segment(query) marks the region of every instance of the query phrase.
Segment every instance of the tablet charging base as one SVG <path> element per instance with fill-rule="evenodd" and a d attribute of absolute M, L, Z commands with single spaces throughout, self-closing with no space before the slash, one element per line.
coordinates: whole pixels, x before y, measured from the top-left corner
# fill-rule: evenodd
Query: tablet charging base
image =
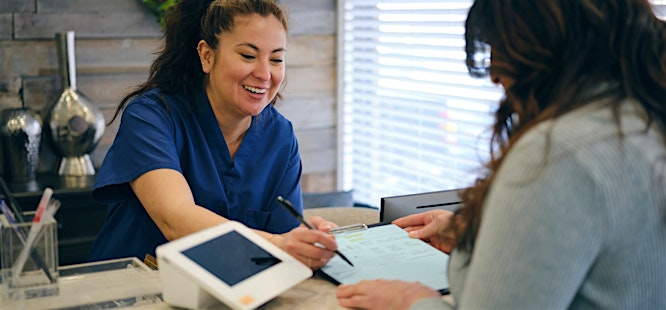
<path fill-rule="evenodd" d="M 166 303 L 176 307 L 191 309 L 198 309 L 207 308 L 216 305 L 215 309 L 230 309 L 219 300 L 209 293 L 186 275 L 169 264 L 167 261 L 164 260 L 158 263 L 161 276 L 163 289 L 162 296 Z"/>
<path fill-rule="evenodd" d="M 162 282 L 163 296 L 165 303 L 182 308 L 197 309 L 203 308 L 249 310 L 254 310 L 306 279 L 312 276 L 311 269 L 258 234 L 239 222 L 230 221 L 226 223 L 211 227 L 163 244 L 155 248 Z"/>

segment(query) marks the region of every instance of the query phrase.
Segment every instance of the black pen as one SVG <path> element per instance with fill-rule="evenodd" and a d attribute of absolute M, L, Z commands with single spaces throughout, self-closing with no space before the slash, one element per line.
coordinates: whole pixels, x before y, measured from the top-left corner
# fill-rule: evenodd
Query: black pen
<path fill-rule="evenodd" d="M 22 223 L 26 222 L 23 215 L 23 211 L 18 203 L 11 193 L 4 180 L 1 176 L 0 179 L 0 187 L 1 193 L 5 198 L 7 204 L 10 208 L 18 222 Z"/>
<path fill-rule="evenodd" d="M 291 214 L 303 224 L 312 230 L 317 230 L 315 227 L 305 220 L 302 216 L 290 202 L 282 197 L 283 196 L 278 196 L 277 199 L 280 204 Z M 338 255 L 351 266 L 353 267 L 354 266 L 349 259 L 348 259 L 341 253 L 337 250 L 334 252 Z"/>

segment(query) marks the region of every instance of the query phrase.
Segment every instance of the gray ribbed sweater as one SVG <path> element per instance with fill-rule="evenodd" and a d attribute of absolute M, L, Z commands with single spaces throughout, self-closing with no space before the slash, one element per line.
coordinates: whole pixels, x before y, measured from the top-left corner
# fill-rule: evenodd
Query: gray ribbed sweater
<path fill-rule="evenodd" d="M 655 130 L 656 124 L 647 134 L 640 110 L 630 103 L 624 103 L 621 113 L 623 140 L 618 137 L 618 129 L 607 106 L 596 104 L 575 111 L 555 121 L 546 122 L 531 130 L 507 155 L 497 175 L 484 207 L 482 224 L 470 264 L 465 266 L 469 254 L 453 251 L 449 267 L 449 279 L 456 306 L 439 299 L 426 299 L 415 304 L 411 309 L 443 309 L 447 308 L 482 309 L 666 309 L 666 149 L 663 136 Z"/>

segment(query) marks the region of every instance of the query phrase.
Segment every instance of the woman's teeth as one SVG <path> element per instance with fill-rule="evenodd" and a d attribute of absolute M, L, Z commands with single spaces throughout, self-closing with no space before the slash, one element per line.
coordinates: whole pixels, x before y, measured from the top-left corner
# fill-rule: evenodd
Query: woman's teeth
<path fill-rule="evenodd" d="M 266 92 L 268 90 L 266 89 L 262 89 L 249 86 L 242 86 L 247 90 L 257 94 L 262 94 Z"/>

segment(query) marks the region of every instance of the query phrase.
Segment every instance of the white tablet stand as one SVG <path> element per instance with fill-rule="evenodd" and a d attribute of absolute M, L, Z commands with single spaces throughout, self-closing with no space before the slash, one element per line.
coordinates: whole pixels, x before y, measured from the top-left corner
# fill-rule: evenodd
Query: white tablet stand
<path fill-rule="evenodd" d="M 184 237 L 159 246 L 156 252 L 163 285 L 163 298 L 166 303 L 178 307 L 194 309 L 209 307 L 220 301 L 232 309 L 255 309 L 295 285 L 312 276 L 312 270 L 239 222 L 229 222 Z"/>

